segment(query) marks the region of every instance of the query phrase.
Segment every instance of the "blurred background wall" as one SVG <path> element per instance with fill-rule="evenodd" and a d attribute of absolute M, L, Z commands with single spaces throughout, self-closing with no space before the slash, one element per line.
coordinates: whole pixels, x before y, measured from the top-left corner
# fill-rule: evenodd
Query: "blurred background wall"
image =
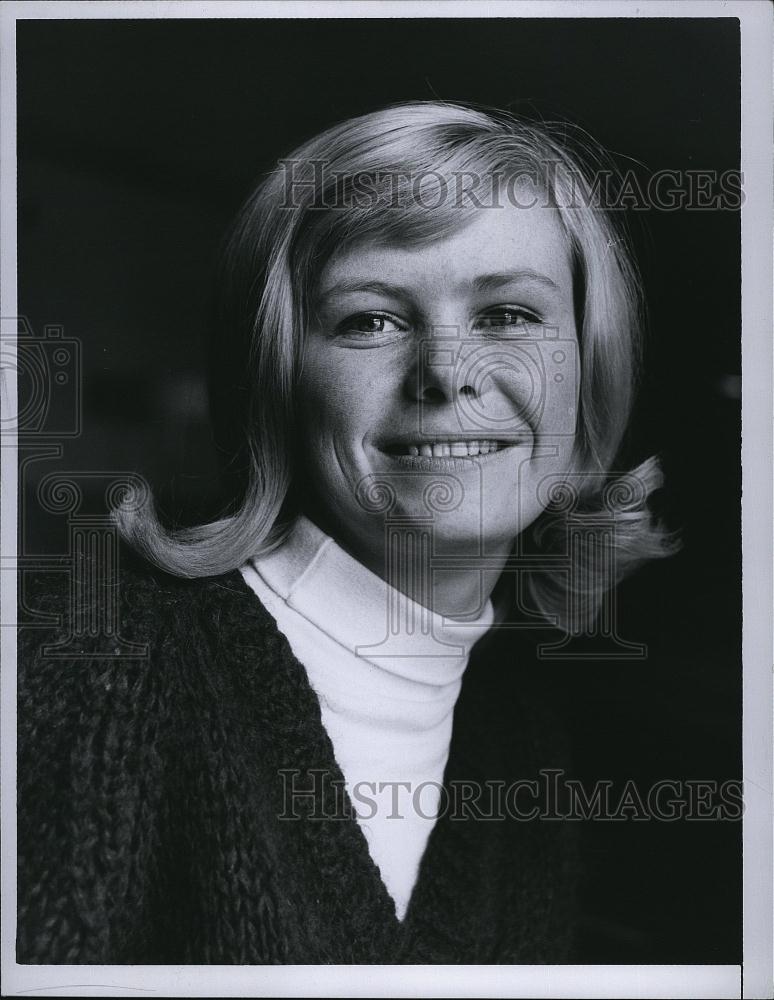
<path fill-rule="evenodd" d="M 473 101 L 579 123 L 644 180 L 658 169 L 725 171 L 739 167 L 739 34 L 736 20 L 635 19 L 559 20 L 28 21 L 18 23 L 18 181 L 19 307 L 35 337 L 74 341 L 82 365 L 57 392 L 47 417 L 54 440 L 73 406 L 83 406 L 78 433 L 63 439 L 61 456 L 26 455 L 21 552 L 56 553 L 67 546 L 66 522 L 40 505 L 36 486 L 52 471 L 142 474 L 157 492 L 165 517 L 186 523 L 216 511 L 224 498 L 207 397 L 207 356 L 229 350 L 227 332 L 207 329 L 213 267 L 228 223 L 263 171 L 302 140 L 335 121 L 407 98 Z M 646 374 L 627 452 L 632 463 L 658 451 L 668 474 L 661 506 L 670 523 L 682 527 L 685 546 L 678 558 L 648 568 L 620 589 L 621 634 L 650 646 L 647 662 L 557 666 L 557 694 L 577 735 L 580 774 L 638 780 L 740 778 L 740 265 L 738 212 L 681 210 L 631 212 L 632 241 L 643 273 L 650 319 Z M 584 957 L 589 962 L 736 962 L 741 961 L 740 824 L 590 825 L 585 834 L 593 863 L 584 905 Z M 102 480 L 83 476 L 86 504 L 104 505 Z"/>

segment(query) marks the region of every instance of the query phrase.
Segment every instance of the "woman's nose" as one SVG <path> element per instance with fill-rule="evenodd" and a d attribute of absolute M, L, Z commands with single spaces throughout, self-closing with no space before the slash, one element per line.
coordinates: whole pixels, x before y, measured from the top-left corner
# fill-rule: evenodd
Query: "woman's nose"
<path fill-rule="evenodd" d="M 462 346 L 459 337 L 439 335 L 427 338 L 419 344 L 415 360 L 407 377 L 407 391 L 413 400 L 429 404 L 453 404 L 461 398 L 472 397 L 478 394 L 462 357 Z"/>

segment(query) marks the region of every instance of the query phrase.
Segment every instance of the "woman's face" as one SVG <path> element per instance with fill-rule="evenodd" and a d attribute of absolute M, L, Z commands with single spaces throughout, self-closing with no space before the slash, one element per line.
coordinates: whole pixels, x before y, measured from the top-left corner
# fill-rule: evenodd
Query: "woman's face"
<path fill-rule="evenodd" d="M 375 559 L 384 539 L 384 516 L 432 520 L 436 550 L 502 552 L 545 509 L 545 487 L 569 469 L 577 416 L 579 368 L 568 241 L 555 210 L 537 205 L 529 210 L 516 207 L 481 208 L 463 230 L 423 247 L 362 244 L 345 249 L 324 267 L 313 299 L 300 386 L 302 404 L 300 470 L 305 511 L 367 564 Z"/>

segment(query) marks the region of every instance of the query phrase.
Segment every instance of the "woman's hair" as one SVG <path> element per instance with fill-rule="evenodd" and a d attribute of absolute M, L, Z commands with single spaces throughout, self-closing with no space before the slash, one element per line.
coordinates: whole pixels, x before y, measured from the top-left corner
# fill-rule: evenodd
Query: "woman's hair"
<path fill-rule="evenodd" d="M 643 315 L 639 281 L 621 230 L 599 199 L 598 176 L 611 174 L 611 163 L 584 133 L 565 124 L 535 123 L 498 111 L 433 101 L 402 104 L 339 123 L 299 147 L 265 177 L 239 213 L 226 248 L 219 287 L 218 324 L 247 343 L 248 404 L 244 428 L 250 476 L 240 507 L 225 517 L 196 527 L 167 529 L 161 525 L 150 498 L 125 503 L 113 513 L 122 535 L 149 560 L 173 574 L 189 577 L 214 575 L 235 569 L 249 556 L 270 550 L 280 543 L 295 515 L 293 461 L 295 425 L 295 391 L 311 294 L 323 267 L 333 254 L 358 242 L 420 246 L 460 230 L 481 209 L 515 200 L 525 206 L 537 197 L 556 209 L 567 236 L 573 267 L 576 322 L 580 352 L 580 402 L 575 443 L 576 471 L 550 489 L 549 506 L 533 527 L 532 536 L 544 553 L 573 552 L 573 572 L 535 571 L 528 580 L 532 603 L 568 631 L 579 631 L 593 619 L 605 593 L 642 561 L 674 552 L 674 539 L 654 520 L 646 501 L 662 481 L 657 459 L 650 458 L 624 477 L 610 475 L 632 407 L 640 361 Z M 571 545 L 572 532 L 586 542 Z"/>

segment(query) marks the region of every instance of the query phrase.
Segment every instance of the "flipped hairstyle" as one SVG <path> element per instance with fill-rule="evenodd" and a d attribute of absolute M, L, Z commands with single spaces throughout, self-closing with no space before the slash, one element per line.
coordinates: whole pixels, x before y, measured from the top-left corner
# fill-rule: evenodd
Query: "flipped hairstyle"
<path fill-rule="evenodd" d="M 575 470 L 551 489 L 548 506 L 529 531 L 540 552 L 571 555 L 571 571 L 544 568 L 528 573 L 526 590 L 532 606 L 570 634 L 582 632 L 592 624 L 615 585 L 641 563 L 676 551 L 677 540 L 652 517 L 647 500 L 663 481 L 655 456 L 623 475 L 611 473 L 631 412 L 641 359 L 643 312 L 640 284 L 619 225 L 594 196 L 594 173 L 612 166 L 602 150 L 581 131 L 564 124 L 534 123 L 504 112 L 432 101 L 401 104 L 338 123 L 302 145 L 267 174 L 239 212 L 226 246 L 219 283 L 218 323 L 248 346 L 248 397 L 243 429 L 249 477 L 240 503 L 224 517 L 195 527 L 167 528 L 159 521 L 151 496 L 129 498 L 112 513 L 123 537 L 148 560 L 174 575 L 196 577 L 226 573 L 281 543 L 298 510 L 293 493 L 294 398 L 313 286 L 332 254 L 361 241 L 418 247 L 460 230 L 487 201 L 474 182 L 483 177 L 513 186 L 529 178 L 559 215 L 571 254 L 580 356 L 580 400 L 575 441 Z"/>

